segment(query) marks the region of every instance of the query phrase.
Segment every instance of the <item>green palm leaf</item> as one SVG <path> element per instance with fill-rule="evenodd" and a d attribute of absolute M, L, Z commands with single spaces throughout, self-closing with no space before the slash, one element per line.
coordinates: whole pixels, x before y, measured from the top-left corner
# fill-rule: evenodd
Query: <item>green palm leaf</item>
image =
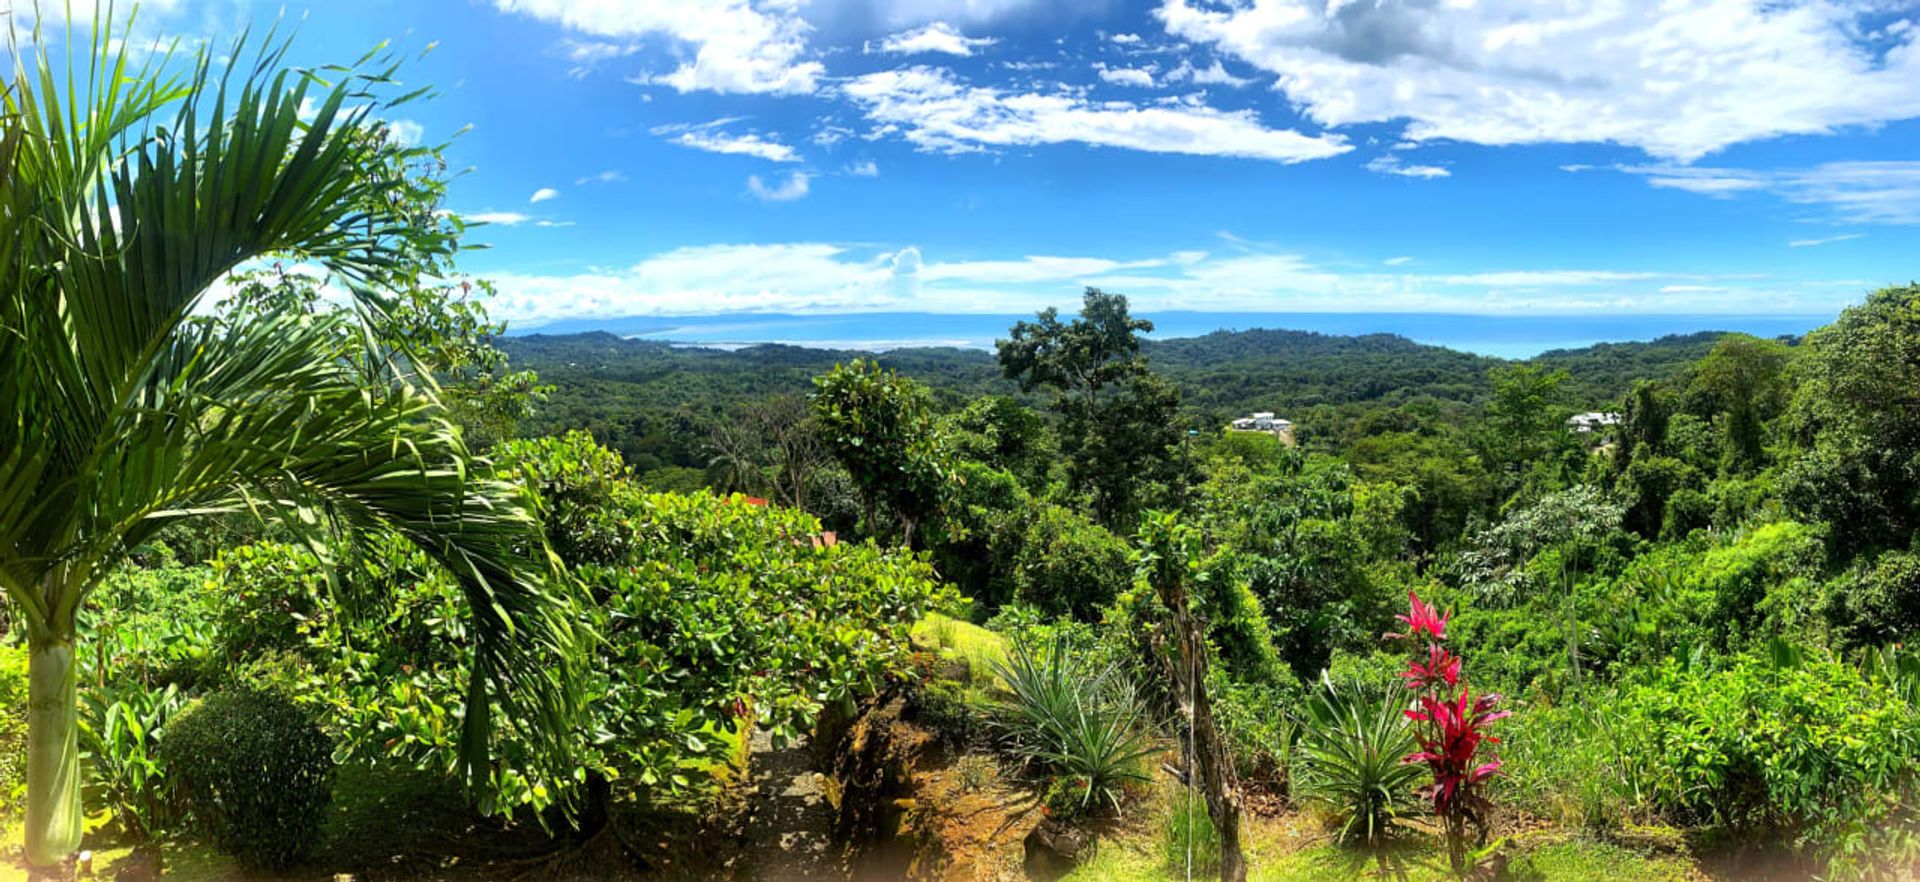
<path fill-rule="evenodd" d="M 250 56 L 243 37 L 219 71 L 204 53 L 176 78 L 165 55 L 134 71 L 103 25 L 96 25 L 90 51 L 68 54 L 89 69 L 56 76 L 37 34 L 25 54 L 13 40 L 12 69 L 0 96 L 0 330 L 0 585 L 26 627 L 33 653 L 28 822 L 28 856 L 39 865 L 57 861 L 78 844 L 78 798 L 71 662 L 76 621 L 93 586 L 131 548 L 174 519 L 245 509 L 307 525 L 330 521 L 397 532 L 429 553 L 460 580 L 471 608 L 476 660 L 462 753 L 470 774 L 483 769 L 495 702 L 558 757 L 574 710 L 564 660 L 575 655 L 575 638 L 530 498 L 521 488 L 491 478 L 446 418 L 432 382 L 397 368 L 406 358 L 369 345 L 373 336 L 347 318 L 289 313 L 232 321 L 198 316 L 209 289 L 235 267 L 271 254 L 320 263 L 365 301 L 362 319 L 379 315 L 377 286 L 417 274 L 420 259 L 444 256 L 452 245 L 432 224 L 421 229 L 386 202 L 376 171 L 396 148 L 371 132 L 392 70 L 292 71 L 283 65 L 286 43 L 269 36 Z M 303 122 L 299 108 L 311 98 L 318 112 Z"/>

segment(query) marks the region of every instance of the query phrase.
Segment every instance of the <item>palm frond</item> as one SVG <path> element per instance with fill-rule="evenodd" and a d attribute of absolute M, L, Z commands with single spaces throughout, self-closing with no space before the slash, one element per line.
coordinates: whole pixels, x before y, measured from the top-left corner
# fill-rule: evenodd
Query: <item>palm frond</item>
<path fill-rule="evenodd" d="M 575 706 L 565 687 L 575 647 L 564 592 L 525 491 L 492 478 L 445 417 L 435 389 L 370 348 L 366 329 L 346 316 L 264 315 L 243 323 L 198 317 L 207 292 L 235 267 L 273 255 L 319 264 L 371 303 L 380 284 L 416 276 L 421 258 L 449 254 L 453 243 L 437 224 L 417 224 L 385 199 L 380 172 L 400 149 L 376 133 L 394 69 L 383 66 L 295 70 L 286 65 L 287 40 L 240 38 L 220 56 L 203 51 L 182 69 L 165 53 L 137 65 L 102 24 L 86 50 L 67 53 L 68 71 L 57 73 L 37 33 L 27 53 L 13 40 L 10 70 L 0 89 L 0 342 L 0 584 L 35 635 L 71 634 L 90 585 L 129 548 L 177 518 L 245 508 L 307 524 L 325 517 L 405 535 L 459 578 L 472 610 L 475 662 L 464 752 L 470 769 L 482 765 L 494 703 L 557 751 Z"/>

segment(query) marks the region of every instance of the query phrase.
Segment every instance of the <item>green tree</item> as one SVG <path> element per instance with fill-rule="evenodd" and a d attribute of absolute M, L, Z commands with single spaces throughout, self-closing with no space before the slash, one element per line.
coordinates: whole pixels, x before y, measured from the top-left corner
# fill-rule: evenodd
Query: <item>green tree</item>
<path fill-rule="evenodd" d="M 996 395 L 978 398 L 949 418 L 948 426 L 957 456 L 1010 473 L 1019 478 L 1028 490 L 1037 492 L 1044 488 L 1054 453 L 1052 441 L 1042 416 L 1012 398 Z"/>
<path fill-rule="evenodd" d="M 826 445 L 859 486 L 865 510 L 866 529 L 870 535 L 878 535 L 877 507 L 883 501 L 901 526 L 905 543 L 912 546 L 917 526 L 941 510 L 951 479 L 951 467 L 930 408 L 926 388 L 867 359 L 857 359 L 815 379 L 814 415 Z"/>
<path fill-rule="evenodd" d="M 1628 504 L 1591 485 L 1580 485 L 1546 496 L 1512 514 L 1477 537 L 1477 547 L 1462 556 L 1461 564 L 1468 581 L 1498 600 L 1512 600 L 1522 595 L 1527 578 L 1527 564 L 1540 552 L 1551 550 L 1557 555 L 1567 656 L 1576 686 L 1581 681 L 1580 626 L 1574 591 L 1587 561 L 1618 530 Z"/>
<path fill-rule="evenodd" d="M 1784 344 L 1741 334 L 1730 334 L 1723 337 L 1695 369 L 1694 384 L 1707 399 L 1707 406 L 1719 417 L 1723 454 L 1723 471 L 1733 474 L 1749 472 L 1763 464 L 1766 425 L 1784 410 L 1788 389 L 1784 379 L 1790 352 Z"/>
<path fill-rule="evenodd" d="M 1108 387 L 1128 381 L 1146 370 L 1138 335 L 1154 330 L 1151 321 L 1131 317 L 1126 297 L 1089 287 L 1085 290 L 1081 315 L 1069 324 L 1060 323 L 1058 310 L 1051 307 L 1039 313 L 1035 322 L 1020 321 L 1011 329 L 1009 339 L 996 341 L 998 359 L 1007 378 L 1018 380 L 1025 391 L 1045 385 L 1082 399 L 1086 410 L 1097 410 L 1101 393 Z"/>
<path fill-rule="evenodd" d="M 1503 496 L 1544 480 L 1558 480 L 1552 454 L 1565 444 L 1567 409 L 1564 388 L 1569 376 L 1565 369 L 1549 370 L 1542 365 L 1524 363 L 1493 367 L 1487 374 L 1494 387 L 1484 413 L 1480 443 L 1487 461 L 1504 475 Z"/>
<path fill-rule="evenodd" d="M 1247 584 L 1270 622 L 1273 648 L 1292 670 L 1309 674 L 1325 669 L 1336 649 L 1370 646 L 1388 624 L 1402 584 L 1412 569 L 1403 563 L 1409 539 L 1402 527 L 1401 508 L 1408 494 L 1395 485 L 1367 485 L 1355 479 L 1343 462 L 1287 449 L 1282 460 L 1261 471 L 1229 461 L 1209 462 L 1210 477 L 1199 489 L 1198 506 L 1209 531 L 1227 552 L 1220 564 L 1227 578 Z"/>
<path fill-rule="evenodd" d="M 1153 330 L 1151 322 L 1130 317 L 1126 297 L 1087 288 L 1079 318 L 1063 325 L 1053 307 L 1039 313 L 1037 322 L 1017 322 L 1008 339 L 997 342 L 998 360 L 1006 377 L 1018 380 L 1025 391 L 1044 385 L 1057 391 L 1054 409 L 1062 419 L 1059 440 L 1073 490 L 1089 495 L 1097 520 L 1111 527 L 1129 522 L 1148 505 L 1175 501 L 1189 481 L 1189 471 L 1175 450 L 1186 438 L 1178 389 L 1150 371 L 1140 348 L 1139 334 Z"/>
<path fill-rule="evenodd" d="M 1800 381 L 1787 416 L 1789 429 L 1800 450 L 1783 478 L 1783 491 L 1790 506 L 1840 527 L 1830 534 L 1847 551 L 1905 541 L 1920 525 L 1920 284 L 1878 290 L 1862 304 L 1848 309 L 1832 324 L 1809 335 L 1799 369 Z"/>
<path fill-rule="evenodd" d="M 416 384 L 345 317 L 276 309 L 242 325 L 194 317 L 208 288 L 236 266 L 282 253 L 326 267 L 356 293 L 407 282 L 427 256 L 451 249 L 450 235 L 389 209 L 376 174 L 406 148 L 367 134 L 376 117 L 412 96 L 386 100 L 392 70 L 333 70 L 331 85 L 282 67 L 285 43 L 230 47 L 234 71 L 217 70 L 210 51 L 179 77 L 133 66 L 105 21 L 56 73 L 44 38 L 10 46 L 11 71 L 1 87 L 0 165 L 0 583 L 23 624 L 31 651 L 26 856 L 36 866 L 56 864 L 79 845 L 82 819 L 76 709 L 75 642 L 88 597 L 114 566 L 168 522 L 242 508 L 307 526 L 331 520 L 392 530 L 423 549 L 459 578 L 466 596 L 475 658 L 461 748 L 470 778 L 483 774 L 495 700 L 506 704 L 505 725 L 555 736 L 540 742 L 558 754 L 573 711 L 565 680 L 576 642 L 561 602 L 547 592 L 548 559 L 524 491 L 483 477 L 432 386 Z M 310 99 L 317 111 L 304 122 L 299 109 Z"/>
<path fill-rule="evenodd" d="M 1675 411 L 1675 396 L 1667 384 L 1657 381 L 1642 381 L 1636 384 L 1625 400 L 1615 459 L 1616 470 L 1624 470 L 1639 454 L 1662 455 L 1667 452 L 1668 430 Z"/>

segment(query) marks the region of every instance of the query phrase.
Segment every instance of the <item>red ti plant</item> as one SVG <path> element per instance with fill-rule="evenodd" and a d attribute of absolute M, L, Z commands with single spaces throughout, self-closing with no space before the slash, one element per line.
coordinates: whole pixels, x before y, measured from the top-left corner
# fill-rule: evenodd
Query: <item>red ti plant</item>
<path fill-rule="evenodd" d="M 1403 759 L 1405 763 L 1426 763 L 1435 781 L 1426 793 L 1444 824 L 1451 865 L 1456 875 L 1467 873 L 1467 826 L 1472 823 L 1480 843 L 1485 840 L 1487 811 L 1492 807 L 1483 794 L 1482 785 L 1498 773 L 1501 763 L 1493 756 L 1481 756 L 1482 745 L 1498 744 L 1499 739 L 1485 731 L 1489 724 L 1510 714 L 1495 709 L 1502 696 L 1488 693 L 1475 699 L 1462 679 L 1462 660 L 1442 646 L 1449 614 L 1440 614 L 1410 591 L 1410 614 L 1398 617 L 1408 627 L 1405 633 L 1385 635 L 1390 638 L 1409 640 L 1424 639 L 1424 652 L 1417 650 L 1402 677 L 1416 696 L 1416 706 L 1404 712 L 1417 726 L 1416 737 L 1421 749 Z"/>

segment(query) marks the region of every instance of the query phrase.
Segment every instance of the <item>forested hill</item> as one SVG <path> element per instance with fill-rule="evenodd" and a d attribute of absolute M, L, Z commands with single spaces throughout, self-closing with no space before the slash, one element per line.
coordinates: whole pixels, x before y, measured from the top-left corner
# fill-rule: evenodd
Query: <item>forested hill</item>
<path fill-rule="evenodd" d="M 1298 331 L 1261 329 L 1146 342 L 1154 369 L 1178 385 L 1188 406 L 1209 417 L 1249 410 L 1291 410 L 1314 406 L 1366 403 L 1395 404 L 1422 399 L 1465 404 L 1476 401 L 1490 389 L 1486 371 L 1504 360 L 1416 343 L 1398 335 L 1340 336 Z M 692 348 L 594 333 L 514 336 L 496 341 L 519 366 L 533 369 L 557 388 L 535 429 L 585 426 L 635 409 L 682 408 L 710 414 L 744 400 L 809 389 L 811 378 L 864 352 L 764 344 L 735 350 Z M 1616 343 L 1545 353 L 1534 361 L 1570 371 L 1570 387 L 1582 406 L 1600 407 L 1622 396 L 1636 378 L 1666 378 L 1706 354 L 1719 334 L 1702 333 L 1641 343 Z M 880 361 L 932 387 L 946 405 L 984 394 L 1019 394 L 1016 385 L 1002 378 L 992 352 L 951 348 L 897 349 L 880 355 Z"/>
<path fill-rule="evenodd" d="M 1568 391 L 1576 398 L 1596 404 L 1618 399 L 1638 380 L 1664 380 L 1672 377 L 1688 366 L 1705 357 L 1724 333 L 1701 332 L 1692 334 L 1667 336 L 1650 342 L 1604 343 L 1588 347 L 1548 351 L 1533 359 L 1534 363 L 1569 371 Z"/>

